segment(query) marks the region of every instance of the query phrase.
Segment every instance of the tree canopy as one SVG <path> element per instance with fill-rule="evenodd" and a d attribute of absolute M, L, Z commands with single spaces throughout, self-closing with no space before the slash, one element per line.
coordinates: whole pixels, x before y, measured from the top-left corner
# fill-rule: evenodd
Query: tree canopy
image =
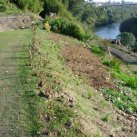
<path fill-rule="evenodd" d="M 127 48 L 134 49 L 135 48 L 136 40 L 135 36 L 131 33 L 126 32 L 122 32 L 124 33 L 121 33 L 118 37 L 123 45 L 127 47 Z"/>

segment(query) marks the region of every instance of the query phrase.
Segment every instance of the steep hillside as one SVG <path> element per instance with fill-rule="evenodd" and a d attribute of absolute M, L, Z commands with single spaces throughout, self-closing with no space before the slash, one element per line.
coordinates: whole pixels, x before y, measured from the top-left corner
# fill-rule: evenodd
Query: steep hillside
<path fill-rule="evenodd" d="M 34 16 L 27 15 L 27 19 L 22 16 L 16 15 L 7 19 L 5 25 L 5 18 L 1 17 L 2 21 L 0 21 L 0 31 L 6 31 L 10 29 L 4 26 L 14 26 L 11 32 L 0 32 L 0 39 L 1 63 L 0 80 L 0 136 L 5 137 L 19 136 L 22 137 L 91 137 L 137 137 L 137 69 L 136 62 L 133 64 L 126 64 L 120 60 L 121 55 L 116 57 L 114 53 L 123 53 L 124 50 L 120 51 L 120 48 L 109 47 L 110 43 L 96 38 L 92 33 L 88 33 L 87 27 L 84 27 L 67 9 L 71 8 L 67 0 L 20 0 L 18 1 L 12 0 L 10 1 L 3 1 L 0 3 L 4 9 L 1 15 L 7 16 L 8 11 L 12 11 L 16 13 L 28 11 Z M 39 14 L 43 17 L 46 17 L 43 22 L 37 19 L 34 21 L 32 17 Z M 127 52 L 121 57 L 126 58 L 127 63 L 133 60 L 132 55 L 129 61 L 126 55 L 130 52 Z M 11 8 L 7 11 L 6 6 Z M 136 59 L 135 54 L 134 59 Z"/>
<path fill-rule="evenodd" d="M 84 136 L 114 136 L 118 137 L 123 136 L 127 137 L 131 136 L 132 137 L 136 136 L 136 130 L 137 124 L 136 113 L 136 76 L 129 77 L 131 72 L 125 73 L 125 69 L 122 68 L 123 65 L 118 65 L 116 60 L 115 62 L 111 56 L 113 62 L 109 64 L 109 59 L 104 61 L 102 65 L 102 60 L 92 53 L 92 50 L 84 46 L 85 44 L 77 40 L 61 35 L 52 33 L 48 33 L 43 31 L 38 30 L 38 31 L 34 33 L 33 40 L 33 44 L 31 48 L 31 58 L 32 60 L 31 65 L 35 74 L 38 78 L 38 95 L 43 99 L 43 103 L 44 110 L 40 111 L 40 116 L 44 126 L 40 136 L 48 135 L 46 136 L 62 136 L 62 137 L 66 136 L 70 137 L 71 136 L 77 137 Z M 103 66 L 105 64 L 110 67 Z M 110 57 L 106 53 L 106 56 Z"/>

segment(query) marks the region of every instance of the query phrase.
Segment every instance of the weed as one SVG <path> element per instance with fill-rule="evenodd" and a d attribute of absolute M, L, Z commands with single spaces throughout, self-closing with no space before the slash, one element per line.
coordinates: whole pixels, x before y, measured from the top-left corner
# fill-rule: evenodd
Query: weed
<path fill-rule="evenodd" d="M 122 81 L 122 84 L 128 87 L 135 89 L 137 89 L 137 77 L 136 76 L 127 74 L 121 70 L 119 71 L 111 70 L 111 73 L 113 77 L 117 78 Z"/>
<path fill-rule="evenodd" d="M 110 116 L 107 112 L 102 118 L 102 121 L 107 122 L 109 122 L 110 118 Z"/>
<path fill-rule="evenodd" d="M 137 96 L 133 95 L 135 94 L 130 93 L 130 94 L 122 92 L 122 93 L 109 89 L 105 89 L 104 91 L 103 89 L 103 93 L 107 100 L 109 100 L 113 102 L 115 106 L 124 111 L 131 113 L 137 114 L 137 107 L 136 102 Z M 131 90 L 129 89 L 127 88 L 127 90 Z M 129 91 L 130 92 L 133 90 Z M 125 92 L 125 89 L 124 90 Z"/>
<path fill-rule="evenodd" d="M 90 46 L 91 51 L 97 55 L 102 56 L 104 55 L 104 53 L 98 46 L 94 45 L 92 46 Z"/>
<path fill-rule="evenodd" d="M 87 98 L 90 99 L 91 99 L 92 95 L 93 97 L 93 92 L 92 91 L 88 91 Z"/>
<path fill-rule="evenodd" d="M 97 133 L 93 136 L 96 137 L 101 137 L 99 132 L 97 130 Z"/>
<path fill-rule="evenodd" d="M 120 70 L 120 63 L 117 59 L 113 59 L 111 60 L 104 60 L 102 63 L 102 64 L 114 69 L 119 70 Z"/>

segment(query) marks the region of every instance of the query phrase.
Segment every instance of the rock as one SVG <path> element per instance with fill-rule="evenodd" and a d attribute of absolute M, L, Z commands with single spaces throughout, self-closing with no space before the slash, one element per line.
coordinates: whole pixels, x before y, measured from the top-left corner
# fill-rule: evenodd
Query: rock
<path fill-rule="evenodd" d="M 47 115 L 45 115 L 45 118 L 46 122 L 50 122 L 50 117 L 47 113 Z"/>
<path fill-rule="evenodd" d="M 43 129 L 41 133 L 41 137 L 46 136 L 50 135 L 49 134 L 46 129 Z"/>
<path fill-rule="evenodd" d="M 126 118 L 130 121 L 134 121 L 135 120 L 134 116 L 129 116 Z"/>
<path fill-rule="evenodd" d="M 74 107 L 74 104 L 72 103 L 68 105 L 70 106 L 68 107 Z"/>
<path fill-rule="evenodd" d="M 49 99 L 53 96 L 51 94 L 48 90 L 48 92 L 45 92 L 45 97 Z"/>
<path fill-rule="evenodd" d="M 69 98 L 69 102 L 72 102 L 70 103 L 74 102 L 74 99 L 73 98 Z"/>
<path fill-rule="evenodd" d="M 70 121 L 66 123 L 65 126 L 68 130 L 69 129 L 72 127 L 72 123 Z"/>
<path fill-rule="evenodd" d="M 41 81 L 38 83 L 38 87 L 41 88 L 42 88 L 42 81 Z"/>
<path fill-rule="evenodd" d="M 68 94 L 66 93 L 65 93 L 61 94 L 61 95 L 57 97 L 57 101 L 64 102 L 65 103 L 70 107 L 74 107 L 75 103 L 75 101 L 74 97 L 72 97 Z"/>

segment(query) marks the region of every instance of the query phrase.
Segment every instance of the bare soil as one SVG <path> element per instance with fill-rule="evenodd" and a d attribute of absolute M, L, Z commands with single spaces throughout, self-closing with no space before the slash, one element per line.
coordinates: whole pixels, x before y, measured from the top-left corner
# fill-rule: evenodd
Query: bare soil
<path fill-rule="evenodd" d="M 81 76 L 85 75 L 88 79 L 89 80 L 89 84 L 96 89 L 100 89 L 104 87 L 114 88 L 114 85 L 111 83 L 110 78 L 109 72 L 107 70 L 100 62 L 99 59 L 92 54 L 91 55 L 91 51 L 86 48 L 85 48 L 81 46 L 65 46 L 62 50 L 63 57 L 65 58 L 67 64 L 71 69 L 73 71 L 80 76 Z"/>

